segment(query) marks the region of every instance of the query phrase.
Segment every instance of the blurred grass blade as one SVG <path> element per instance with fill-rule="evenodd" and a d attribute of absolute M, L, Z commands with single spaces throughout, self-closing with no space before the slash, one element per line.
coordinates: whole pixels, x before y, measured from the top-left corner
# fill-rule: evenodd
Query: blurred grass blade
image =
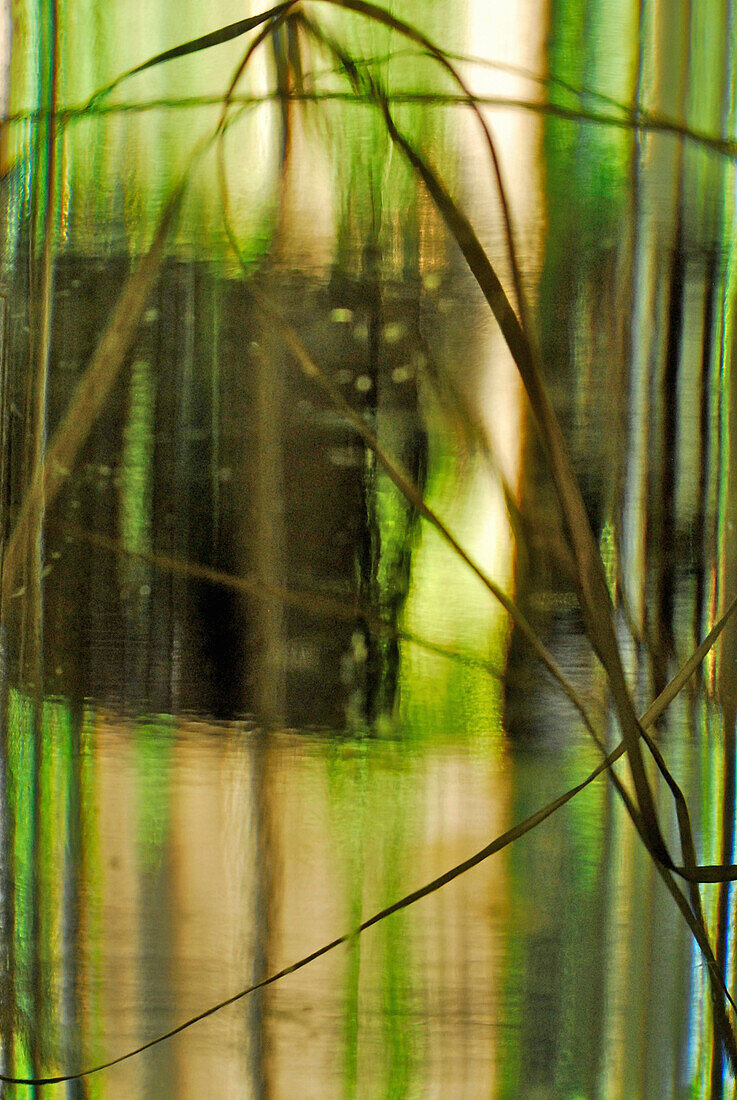
<path fill-rule="evenodd" d="M 287 0 L 262 13 L 236 22 L 162 52 L 118 76 L 112 83 L 97 91 L 88 102 L 87 107 L 91 107 L 130 77 L 170 61 L 231 41 L 281 14 L 293 6 L 296 0 Z"/>
<path fill-rule="evenodd" d="M 222 100 L 222 107 L 218 131 L 223 130 L 236 88 L 244 72 L 256 50 L 268 39 L 273 39 L 276 33 L 283 25 L 287 21 L 292 4 L 284 4 L 279 12 L 273 17 L 268 25 L 264 26 L 249 46 L 237 67 L 229 83 L 228 88 Z"/>

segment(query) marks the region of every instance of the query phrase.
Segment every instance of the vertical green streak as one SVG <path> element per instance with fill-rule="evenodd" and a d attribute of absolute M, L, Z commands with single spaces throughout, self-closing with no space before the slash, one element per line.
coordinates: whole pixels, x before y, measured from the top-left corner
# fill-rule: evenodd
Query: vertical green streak
<path fill-rule="evenodd" d="M 419 1074 L 418 1053 L 413 1042 L 413 1016 L 410 1010 L 413 968 L 410 954 L 411 940 L 408 932 L 413 918 L 404 911 L 392 916 L 380 926 L 382 965 L 383 1046 L 386 1052 L 385 1096 L 397 1100 L 409 1096 Z M 391 835 L 388 841 L 385 861 L 386 873 L 383 885 L 384 897 L 391 898 L 401 896 L 406 879 L 403 873 L 406 866 L 405 854 L 408 850 L 408 838 L 411 834 L 405 812 L 404 799 L 401 792 L 398 801 L 392 812 L 393 819 Z"/>
<path fill-rule="evenodd" d="M 28 343 L 30 368 L 27 372 L 24 417 L 26 421 L 24 446 L 25 478 L 27 485 L 43 461 L 46 437 L 47 396 L 51 333 L 55 220 L 56 215 L 56 123 L 58 62 L 57 45 L 57 0 L 39 0 L 38 70 L 38 106 L 41 116 L 36 126 L 32 166 L 29 285 L 29 330 Z M 40 699 L 42 692 L 42 591 L 44 505 L 41 499 L 31 513 L 24 580 L 27 591 L 23 606 L 22 673 L 35 687 Z"/>
<path fill-rule="evenodd" d="M 501 671 L 506 659 L 510 629 L 507 614 L 488 601 L 488 595 L 430 525 L 421 524 L 412 547 L 407 599 L 402 609 L 403 627 L 410 633 L 483 659 Z M 405 739 L 463 741 L 466 736 L 477 737 L 498 749 L 503 701 L 501 682 L 485 670 L 471 667 L 403 642 L 399 672 L 400 713 Z M 444 435 L 431 421 L 429 432 L 429 467 L 424 499 L 492 572 L 498 584 L 513 584 L 511 558 L 504 547 L 508 533 L 506 516 L 501 525 L 479 537 L 479 516 L 494 505 L 483 468 L 471 478 L 465 475 L 449 434 Z"/>
<path fill-rule="evenodd" d="M 12 834 L 11 848 L 13 892 L 11 986 L 13 997 L 13 1033 L 8 1042 L 8 1062 L 11 1073 L 19 1077 L 33 1073 L 31 1035 L 37 1026 L 36 1009 L 33 996 L 34 928 L 34 806 L 36 795 L 34 717 L 32 700 L 12 689 L 8 702 L 8 810 L 9 828 Z M 29 1089 L 19 1086 L 13 1100 L 21 1100 L 32 1095 Z"/>
<path fill-rule="evenodd" d="M 137 786 L 141 793 L 138 823 L 138 841 L 142 867 L 152 869 L 159 868 L 163 857 L 163 850 L 169 834 L 170 798 L 170 772 L 172 761 L 172 719 L 166 715 L 153 722 L 141 721 L 136 727 L 137 765 L 138 775 Z"/>
<path fill-rule="evenodd" d="M 46 199 L 52 195 L 54 167 L 55 122 L 51 117 L 57 108 L 58 78 L 58 25 L 56 0 L 39 0 L 38 11 L 38 107 L 43 119 L 37 126 L 35 161 L 36 165 L 36 184 L 39 212 L 43 209 Z M 37 228 L 36 247 L 41 249 L 45 243 L 41 234 L 48 226 L 39 224 Z"/>
<path fill-rule="evenodd" d="M 710 823 L 716 820 L 722 768 L 721 754 L 713 750 L 717 724 L 713 706 L 702 696 L 694 698 L 692 708 L 692 726 L 699 752 L 699 757 L 696 772 L 699 784 L 698 797 L 698 812 L 704 825 L 700 855 L 703 863 L 716 863 L 718 859 L 718 838 Z M 696 1099 L 708 1095 L 708 1080 L 711 1040 L 710 1031 L 708 978 L 700 964 L 692 944 L 689 944 L 691 963 L 691 1003 L 688 1010 L 689 1063 L 686 1067 L 691 1088 L 689 1095 Z M 715 891 L 702 891 L 702 904 L 709 928 L 713 927 Z"/>
<path fill-rule="evenodd" d="M 409 1010 L 410 1000 L 410 988 L 408 974 L 411 965 L 407 958 L 408 938 L 406 934 L 406 919 L 404 914 L 398 914 L 386 921 L 383 930 L 384 963 L 383 968 L 384 995 L 383 1000 L 384 1042 L 387 1055 L 387 1074 L 385 1095 L 393 1100 L 401 1100 L 409 1095 L 418 1075 L 417 1054 L 412 1041 L 412 1015 Z"/>
<path fill-rule="evenodd" d="M 419 1036 L 411 1006 L 420 998 L 417 961 L 411 957 L 409 930 L 416 918 L 402 914 L 394 916 L 372 934 L 370 944 L 357 937 L 350 943 L 343 976 L 342 1019 L 342 1096 L 347 1100 L 364 1096 L 366 1079 L 372 1082 L 371 1094 L 397 1098 L 421 1094 L 423 1063 L 417 1043 Z M 335 832 L 340 838 L 340 880 L 345 882 L 347 892 L 346 921 L 354 928 L 362 921 L 364 890 L 388 898 L 400 896 L 407 884 L 407 857 L 410 853 L 417 807 L 414 789 L 404 788 L 404 776 L 394 771 L 401 766 L 384 742 L 370 739 L 352 742 L 349 753 L 339 744 L 328 751 L 327 774 L 330 810 Z M 417 769 L 409 768 L 409 775 L 417 779 Z"/>
<path fill-rule="evenodd" d="M 86 1048 L 93 1053 L 92 1061 L 100 1060 L 98 1056 L 103 1054 L 102 1037 L 104 1033 L 105 1004 L 99 993 L 103 983 L 105 934 L 101 898 L 104 859 L 100 847 L 100 836 L 97 825 L 97 804 L 95 759 L 96 745 L 96 711 L 88 706 L 83 712 L 80 726 L 78 747 L 79 757 L 79 793 L 81 834 L 80 847 L 79 881 L 85 884 L 85 904 L 80 916 L 87 948 L 87 966 L 82 972 L 79 988 L 86 1005 L 82 1024 Z M 106 1092 L 104 1075 L 96 1075 L 86 1082 L 88 1100 L 102 1100 Z"/>
<path fill-rule="evenodd" d="M 347 903 L 348 927 L 357 927 L 363 919 L 363 896 L 365 865 L 364 841 L 368 819 L 366 802 L 369 779 L 368 760 L 366 742 L 357 741 L 348 761 L 337 744 L 327 755 L 327 777 L 329 796 L 329 809 L 334 809 L 334 824 L 336 852 L 340 850 L 343 876 L 348 894 Z M 361 937 L 355 937 L 347 946 L 343 999 L 343 1100 L 353 1100 L 358 1094 L 358 1071 L 361 1022 L 360 1018 L 359 993 L 361 978 Z"/>
<path fill-rule="evenodd" d="M 732 349 L 734 341 L 734 314 L 737 307 L 737 265 L 735 261 L 736 246 L 734 240 L 735 223 L 733 205 L 733 193 L 735 177 L 734 168 L 730 166 L 724 188 L 723 225 L 723 246 L 725 259 L 721 311 L 721 329 L 718 343 L 720 351 L 719 364 L 719 435 L 718 540 L 720 559 L 732 536 L 726 527 L 729 498 L 729 473 L 730 453 L 729 440 L 731 408 L 731 378 L 734 367 L 732 360 Z M 737 94 L 734 74 L 730 72 L 728 89 L 724 95 L 727 103 L 725 125 L 730 125 L 734 117 Z M 726 597 L 723 574 L 719 578 L 719 594 L 722 603 Z M 729 37 L 733 41 L 734 29 Z M 731 583 L 732 578 L 727 578 L 727 584 Z"/>
<path fill-rule="evenodd" d="M 56 1040 L 55 1022 L 62 996 L 63 958 L 59 957 L 63 949 L 62 929 L 63 901 L 62 889 L 64 865 L 68 844 L 66 829 L 70 779 L 69 766 L 69 715 L 62 703 L 46 700 L 43 705 L 41 725 L 40 756 L 38 763 L 38 800 L 37 879 L 36 885 L 38 913 L 37 921 L 38 937 L 36 948 L 44 992 L 49 991 L 42 1004 L 36 1005 L 37 1022 L 42 1028 L 44 1040 L 54 1047 Z"/>
<path fill-rule="evenodd" d="M 711 0 L 710 4 L 692 3 L 690 35 L 689 80 L 686 102 L 687 122 L 696 130 L 713 133 L 732 133 L 729 119 L 725 118 L 725 92 L 728 96 L 733 77 L 731 71 L 732 63 L 725 48 L 725 30 L 729 25 L 729 0 Z M 687 222 L 690 232 L 698 234 L 699 238 L 709 240 L 722 225 L 722 197 L 724 193 L 724 159 L 711 156 L 704 149 L 686 145 L 684 152 L 689 183 L 685 197 L 688 213 Z"/>
<path fill-rule="evenodd" d="M 130 383 L 128 420 L 125 428 L 121 464 L 120 519 L 121 544 L 128 554 L 150 553 L 152 544 L 151 523 L 155 405 L 155 383 L 150 363 L 142 358 L 133 363 Z"/>
<path fill-rule="evenodd" d="M 714 613 L 718 613 L 734 584 L 734 515 L 737 500 L 734 465 L 737 423 L 736 416 L 734 311 L 737 304 L 737 270 L 735 262 L 733 199 L 734 169 L 730 164 L 722 169 L 722 207 L 720 211 L 724 265 L 721 303 L 714 322 L 717 333 L 715 341 L 718 380 L 713 400 L 718 439 L 716 450 L 717 544 Z M 707 787 L 704 803 L 705 831 L 714 831 L 715 860 L 722 858 L 725 846 L 733 847 L 734 837 L 728 835 L 725 822 L 719 852 L 715 823 L 721 820 L 721 811 L 725 798 L 730 798 L 727 787 L 733 762 L 725 758 L 732 730 L 716 750 L 716 728 L 719 723 L 715 720 L 707 725 L 704 749 L 706 760 L 704 771 Z M 721 642 L 717 663 L 716 687 L 724 721 L 731 723 L 734 715 L 735 687 L 733 662 L 735 639 L 734 630 L 728 630 Z M 716 1049 L 710 1051 L 706 1040 L 708 1020 L 703 1024 L 701 1052 L 695 1071 L 705 1093 L 708 1087 L 715 1098 L 722 1095 L 724 1086 L 721 1056 Z M 729 899 L 729 890 L 723 886 L 707 897 L 705 909 L 712 927 L 717 929 L 717 959 L 725 969 L 725 978 L 730 985 L 726 954 L 725 929 Z M 732 125 L 735 106 L 735 82 L 733 73 L 734 39 L 733 16 L 731 10 L 726 15 L 728 30 L 727 62 L 724 68 L 722 126 Z"/>
<path fill-rule="evenodd" d="M 621 210 L 624 183 L 629 164 L 629 135 L 624 131 L 602 127 L 575 127 L 564 121 L 550 119 L 545 125 L 545 152 L 551 202 L 549 212 L 551 219 L 548 247 L 551 263 L 560 251 L 559 263 L 565 258 L 572 239 L 593 244 L 614 233 Z M 629 99 L 635 70 L 637 41 L 636 6 L 631 0 L 590 0 L 553 0 L 549 54 L 551 75 L 578 89 L 587 88 L 625 101 Z M 552 102 L 571 107 L 571 93 L 553 85 L 550 93 Z M 583 94 L 578 102 L 585 107 L 589 105 L 589 97 Z M 562 231 L 570 228 L 570 236 Z"/>
<path fill-rule="evenodd" d="M 655 301 L 654 252 L 651 243 L 653 229 L 648 216 L 643 176 L 648 156 L 647 137 L 635 133 L 632 140 L 631 181 L 630 189 L 631 201 L 632 235 L 629 253 L 631 311 L 628 323 L 629 350 L 628 354 L 626 475 L 621 504 L 621 555 L 624 593 L 635 630 L 642 633 L 645 625 L 646 590 L 646 538 L 648 515 L 649 448 L 650 444 L 650 377 L 651 346 L 653 341 Z M 631 98 L 635 104 L 642 104 L 646 64 L 646 30 L 651 7 L 649 0 L 641 0 L 637 42 L 637 70 L 634 77 Z"/>
<path fill-rule="evenodd" d="M 359 1008 L 359 991 L 361 971 L 361 937 L 355 937 L 348 946 L 348 955 L 345 976 L 344 1009 L 344 1028 L 343 1049 L 344 1053 L 343 1092 L 345 1100 L 352 1100 L 357 1096 L 358 1078 L 358 1060 L 360 1025 Z M 361 891 L 353 887 L 349 903 L 349 917 L 352 927 L 357 927 L 362 919 Z"/>
<path fill-rule="evenodd" d="M 11 880 L 14 884 L 12 903 L 11 988 L 14 1004 L 9 1014 L 15 1027 L 8 1046 L 8 1066 L 18 1075 L 32 1074 L 42 1068 L 36 1063 L 58 1049 L 58 1019 L 63 1013 L 62 1004 L 65 967 L 62 920 L 64 916 L 63 884 L 68 845 L 66 826 L 71 770 L 70 720 L 67 708 L 60 702 L 46 701 L 41 708 L 39 737 L 35 736 L 36 717 L 32 700 L 11 689 L 8 704 L 8 817 L 11 836 Z M 19 1098 L 34 1095 L 31 1089 L 19 1086 L 10 1094 Z"/>

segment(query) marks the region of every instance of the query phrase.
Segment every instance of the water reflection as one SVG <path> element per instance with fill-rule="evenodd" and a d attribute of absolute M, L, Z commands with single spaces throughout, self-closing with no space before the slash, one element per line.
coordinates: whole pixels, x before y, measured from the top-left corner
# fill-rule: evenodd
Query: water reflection
<path fill-rule="evenodd" d="M 75 715 L 61 702 L 44 708 L 41 765 L 27 757 L 32 707 L 13 694 L 4 819 L 16 822 L 5 856 L 9 890 L 3 910 L 9 953 L 5 1027 L 17 1037 L 6 1061 L 16 1072 L 40 1065 L 93 1063 L 116 1055 L 315 948 L 485 844 L 587 770 L 592 754 L 576 743 L 551 757 L 508 752 L 502 740 L 480 742 L 477 736 L 412 749 L 412 742 L 313 738 L 171 719 L 126 721 L 93 707 Z M 622 1088 L 610 1095 L 646 1095 L 653 1064 L 680 1080 L 689 991 L 687 938 L 619 811 L 613 816 L 603 788 L 594 788 L 568 811 L 468 876 L 254 999 L 234 1006 L 146 1056 L 108 1072 L 96 1087 L 102 1094 L 196 1096 L 205 1091 L 301 1094 L 595 1095 L 602 1075 Z M 18 807 L 34 797 L 41 808 L 35 828 Z M 662 958 L 682 961 L 664 985 Z"/>
<path fill-rule="evenodd" d="M 566 674 L 587 690 L 600 728 L 616 739 L 603 683 L 576 611 L 572 570 L 547 468 L 511 358 L 421 185 L 391 143 L 379 114 L 336 95 L 341 66 L 291 23 L 258 59 L 223 139 L 194 165 L 182 211 L 129 344 L 110 369 L 111 392 L 30 528 L 3 610 L 3 728 L 0 804 L 3 1067 L 17 1075 L 78 1068 L 114 1057 L 312 951 L 461 860 L 582 778 L 597 760 L 574 711 L 531 658 L 526 641 L 387 466 L 393 462 L 490 577 L 516 598 Z M 625 663 L 641 711 L 726 604 L 733 579 L 732 162 L 675 130 L 726 131 L 734 100 L 721 20 L 689 4 L 530 3 L 468 6 L 466 29 L 439 4 L 422 27 L 446 44 L 515 67 L 463 63 L 478 91 L 562 107 L 561 116 L 486 106 L 499 146 L 542 358 L 608 576 Z M 731 1087 L 712 1042 L 705 974 L 687 932 L 611 789 L 601 782 L 502 854 L 298 972 L 142 1055 L 72 1088 L 71 1095 L 150 1096 L 724 1096 Z M 49 122 L 26 114 L 5 132 L 14 167 L 3 180 L 3 530 L 5 550 L 31 482 L 35 456 L 52 443 L 125 286 L 199 137 L 215 127 L 221 106 L 181 97 L 216 94 L 242 46 L 141 73 L 113 92 L 113 109 Z M 657 735 L 691 806 L 702 862 L 730 861 L 734 840 L 734 635 L 691 694 L 680 699 Z M 201 32 L 192 12 L 153 43 L 150 21 L 116 11 L 89 66 L 70 64 L 90 12 L 80 3 L 36 45 L 62 61 L 14 73 L 10 109 L 77 103 L 158 47 Z M 416 101 L 397 102 L 397 118 L 462 196 L 504 279 L 510 279 L 504 224 L 468 110 Z M 390 92 L 437 90 L 427 68 L 375 26 L 368 47 Z M 704 902 L 725 975 L 732 966 L 730 889 L 705 887 Z M 368 52 L 362 30 L 330 13 L 331 27 L 354 51 Z M 589 115 L 603 106 L 626 124 L 634 103 L 643 127 L 596 125 Z M 669 794 L 658 789 L 658 805 L 676 846 Z M 667 114 L 670 133 L 646 128 Z"/>

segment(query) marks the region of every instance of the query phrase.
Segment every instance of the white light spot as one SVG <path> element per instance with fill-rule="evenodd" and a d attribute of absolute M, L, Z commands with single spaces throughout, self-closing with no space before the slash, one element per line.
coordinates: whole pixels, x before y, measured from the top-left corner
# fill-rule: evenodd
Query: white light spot
<path fill-rule="evenodd" d="M 354 384 L 357 391 L 364 394 L 368 393 L 372 388 L 373 384 L 372 380 L 368 375 L 362 374 L 357 377 Z"/>

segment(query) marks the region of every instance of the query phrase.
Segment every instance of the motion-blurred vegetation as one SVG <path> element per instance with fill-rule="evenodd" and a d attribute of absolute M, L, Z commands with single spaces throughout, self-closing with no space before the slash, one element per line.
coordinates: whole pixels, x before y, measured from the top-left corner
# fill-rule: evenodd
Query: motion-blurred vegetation
<path fill-rule="evenodd" d="M 292 0 L 137 63 L 78 107 L 60 106 L 84 87 L 79 71 L 58 67 L 58 51 L 50 43 L 45 106 L 36 119 L 30 246 L 33 254 L 32 344 L 24 486 L 4 548 L 2 580 L 3 620 L 14 617 L 20 590 L 27 606 L 23 656 L 28 684 L 42 681 L 38 617 L 32 613 L 43 568 L 38 549 L 45 518 L 64 486 L 128 360 L 168 251 L 185 253 L 202 227 L 217 224 L 213 248 L 230 273 L 240 272 L 249 310 L 335 416 L 350 426 L 398 494 L 375 498 L 399 530 L 390 578 L 379 576 L 362 612 L 385 650 L 410 633 L 400 627 L 401 599 L 386 594 L 407 565 L 403 549 L 418 522 L 428 524 L 504 610 L 516 644 L 528 647 L 574 706 L 603 758 L 594 772 L 456 867 L 361 923 L 359 927 L 115 1061 L 120 1061 L 294 971 L 439 888 L 528 833 L 603 773 L 611 783 L 699 950 L 710 984 L 715 1065 L 723 1055 L 737 1068 L 734 1005 L 728 986 L 729 943 L 724 918 L 713 928 L 702 907 L 701 884 L 733 882 L 737 876 L 727 845 L 719 865 L 701 862 L 688 804 L 654 732 L 661 714 L 690 684 L 736 608 L 737 600 L 723 596 L 720 613 L 699 646 L 667 683 L 675 649 L 651 630 L 650 651 L 657 697 L 642 715 L 636 714 L 629 663 L 622 655 L 618 615 L 634 618 L 617 565 L 619 532 L 595 522 L 571 464 L 543 353 L 550 337 L 540 330 L 516 246 L 514 196 L 509 195 L 485 113 L 463 75 L 463 61 L 414 25 L 369 0 Z M 281 190 L 287 187 L 296 144 L 303 129 L 329 133 L 340 153 L 330 166 L 339 198 L 338 215 L 350 228 L 337 239 L 364 239 L 363 265 L 388 264 L 410 278 L 418 240 L 440 221 L 473 276 L 524 384 L 547 484 L 555 495 L 566 546 L 560 551 L 571 576 L 587 638 L 603 670 L 621 741 L 612 749 L 606 730 L 552 656 L 526 612 L 476 558 L 429 499 L 424 462 L 399 458 L 376 424 L 351 402 L 268 283 L 269 263 L 293 230 Z M 76 230 L 58 220 L 57 159 L 62 148 L 73 165 L 72 184 L 94 205 L 120 202 L 115 190 L 89 184 L 106 176 L 104 147 L 81 155 L 94 119 L 114 110 L 134 118 L 150 107 L 150 101 L 114 101 L 145 72 L 162 69 L 194 55 L 201 60 L 202 85 L 190 94 L 212 96 L 212 115 L 187 145 L 177 141 L 178 121 L 171 121 L 173 154 L 156 180 L 160 198 L 142 211 L 128 204 L 123 216 L 134 262 L 64 415 L 46 441 L 52 254 L 66 232 L 84 240 L 84 223 L 100 213 L 75 206 Z M 455 101 L 473 114 L 488 157 L 487 187 L 500 205 L 503 230 L 499 256 L 485 247 L 464 207 L 453 159 L 437 163 L 433 151 L 439 147 L 434 106 Z M 555 107 L 563 82 L 551 80 L 545 111 L 624 132 L 666 132 L 722 157 L 735 153 L 726 140 L 592 93 L 593 107 Z M 95 552 L 120 554 L 161 571 L 241 591 L 268 590 L 269 576 L 253 582 L 175 555 L 158 554 L 140 531 L 111 542 L 79 529 L 70 533 Z M 438 377 L 429 350 L 419 368 L 470 448 L 494 455 L 481 419 L 451 378 Z M 273 98 L 281 119 L 279 149 L 259 147 L 257 128 L 243 129 L 255 103 Z M 514 489 L 505 484 L 505 497 L 521 563 L 535 552 Z M 326 615 L 355 615 L 350 603 L 337 598 L 318 608 L 319 597 L 282 589 L 278 598 Z M 226 48 L 233 66 L 225 94 L 212 95 L 211 82 L 223 69 L 217 51 Z M 735 707 L 729 688 L 724 689 L 726 752 L 733 752 Z M 21 144 L 5 149 L 15 172 L 24 173 L 31 152 Z M 372 718 L 391 708 L 396 684 L 386 682 Z M 663 782 L 673 798 L 669 808 L 656 792 Z M 131 532 L 141 513 L 131 497 Z M 145 142 L 137 142 L 130 155 L 146 157 Z M 265 53 L 275 79 L 266 86 Z M 244 94 L 241 83 L 255 70 L 254 82 Z M 70 1080 L 95 1070 L 46 1079 Z"/>

